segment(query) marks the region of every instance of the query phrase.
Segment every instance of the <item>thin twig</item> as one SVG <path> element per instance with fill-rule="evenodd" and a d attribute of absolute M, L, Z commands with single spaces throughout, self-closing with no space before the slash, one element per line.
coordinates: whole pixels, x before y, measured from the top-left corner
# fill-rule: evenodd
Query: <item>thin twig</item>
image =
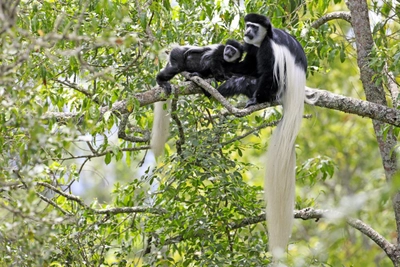
<path fill-rule="evenodd" d="M 136 131 L 142 133 L 146 136 L 142 137 L 132 136 L 133 135 L 128 136 L 125 131 L 129 124 L 129 115 L 131 114 L 124 114 L 122 117 L 122 118 L 118 127 L 118 138 L 131 142 L 148 142 L 150 139 L 150 133 L 147 131 L 142 130 L 140 129 L 136 129 L 139 131 Z"/>
<path fill-rule="evenodd" d="M 183 76 L 187 79 L 192 81 L 205 90 L 209 93 L 217 100 L 230 112 L 234 115 L 238 117 L 243 117 L 248 115 L 256 111 L 264 109 L 268 107 L 272 105 L 268 103 L 259 104 L 243 109 L 239 109 L 233 106 L 213 87 L 208 83 L 201 78 L 196 76 L 191 77 L 186 73 L 182 73 Z"/>
<path fill-rule="evenodd" d="M 54 202 L 54 201 L 48 198 L 37 192 L 36 193 L 39 197 L 40 198 L 44 201 L 51 205 L 60 211 L 65 215 L 72 215 L 71 213 L 65 210 Z"/>
<path fill-rule="evenodd" d="M 182 155 L 182 145 L 184 145 L 185 141 L 185 136 L 182 124 L 177 115 L 177 104 L 179 95 L 178 94 L 177 90 L 174 90 L 174 96 L 171 103 L 171 117 L 175 122 L 178 128 L 178 134 L 179 138 L 176 142 L 176 146 L 177 152 L 178 155 Z"/>
<path fill-rule="evenodd" d="M 83 202 L 83 200 L 76 196 L 65 192 L 50 184 L 43 182 L 37 182 L 37 185 L 40 185 L 45 187 L 66 198 L 67 199 L 75 202 L 82 207 L 96 214 L 104 214 L 113 215 L 125 213 L 149 213 L 161 215 L 165 214 L 166 210 L 149 207 L 120 207 L 101 209 L 94 209 L 90 207 Z"/>
<path fill-rule="evenodd" d="M 108 150 L 101 153 L 84 155 L 67 157 L 65 158 L 55 158 L 52 160 L 69 160 L 85 158 L 89 159 L 99 157 L 105 156 L 108 153 L 114 154 L 115 152 L 112 150 Z M 135 147 L 131 148 L 122 148 L 121 150 L 122 152 L 146 150 L 150 149 L 150 146 L 146 145 L 148 146 Z"/>
<path fill-rule="evenodd" d="M 235 137 L 231 139 L 220 144 L 221 146 L 225 146 L 229 144 L 244 138 L 262 129 L 269 127 L 276 126 L 279 122 L 281 120 L 275 120 L 275 121 L 264 123 L 259 126 L 255 127 L 254 129 L 243 134 Z"/>
<path fill-rule="evenodd" d="M 58 79 L 56 80 L 59 84 L 60 83 L 77 91 L 81 93 L 90 98 L 92 97 L 92 94 L 88 91 L 80 86 L 77 85 L 77 84 L 70 82 L 66 80 L 62 80 Z"/>
<path fill-rule="evenodd" d="M 310 26 L 316 29 L 318 28 L 327 22 L 332 20 L 341 19 L 351 23 L 351 16 L 350 12 L 341 11 L 337 12 L 334 12 L 326 14 L 315 21 Z"/>

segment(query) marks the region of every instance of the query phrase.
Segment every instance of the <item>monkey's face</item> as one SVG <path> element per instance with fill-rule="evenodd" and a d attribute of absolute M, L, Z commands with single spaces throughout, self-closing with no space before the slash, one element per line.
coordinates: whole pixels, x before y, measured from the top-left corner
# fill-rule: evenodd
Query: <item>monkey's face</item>
<path fill-rule="evenodd" d="M 260 46 L 267 32 L 266 28 L 265 28 L 259 24 L 258 23 L 246 22 L 246 27 L 244 35 L 244 41 L 249 44 L 252 44 L 258 47 Z"/>
<path fill-rule="evenodd" d="M 227 62 L 232 62 L 240 58 L 240 52 L 234 47 L 230 45 L 226 45 L 224 49 L 224 60 Z"/>

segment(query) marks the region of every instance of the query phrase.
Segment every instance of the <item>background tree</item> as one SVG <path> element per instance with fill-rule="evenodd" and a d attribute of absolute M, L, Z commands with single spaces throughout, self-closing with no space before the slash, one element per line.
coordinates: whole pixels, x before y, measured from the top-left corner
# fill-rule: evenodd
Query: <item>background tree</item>
<path fill-rule="evenodd" d="M 261 266 L 269 263 L 263 196 L 263 157 L 270 132 L 281 116 L 280 109 L 260 105 L 243 110 L 244 99 L 223 100 L 202 80 L 186 81 L 179 75 L 174 80 L 171 133 L 164 157 L 156 165 L 148 146 L 152 122 L 152 103 L 167 98 L 155 83 L 156 73 L 165 65 L 166 53 L 174 44 L 204 45 L 222 42 L 229 38 L 243 39 L 243 16 L 250 11 L 268 15 L 275 27 L 284 28 L 297 37 L 305 48 L 309 63 L 308 85 L 329 90 L 312 90 L 318 98 L 316 106 L 309 106 L 298 140 L 297 193 L 295 217 L 305 219 L 296 221 L 286 264 L 296 266 L 345 265 L 370 266 L 372 261 L 379 266 L 399 265 L 400 200 L 396 153 L 400 114 L 398 110 L 399 68 L 399 5 L 394 1 L 367 1 L 349 0 L 346 5 L 338 1 L 185 1 L 144 1 L 100 0 L 96 1 L 2 0 L 0 4 L 0 154 L 0 243 L 0 264 L 7 266 Z M 200 86 L 216 97 L 207 100 L 201 93 Z"/>

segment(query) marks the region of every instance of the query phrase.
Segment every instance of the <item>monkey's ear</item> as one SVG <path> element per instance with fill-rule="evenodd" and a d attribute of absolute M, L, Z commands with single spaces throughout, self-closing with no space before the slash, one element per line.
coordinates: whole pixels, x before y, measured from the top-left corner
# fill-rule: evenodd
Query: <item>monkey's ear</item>
<path fill-rule="evenodd" d="M 273 35 L 271 22 L 270 21 L 268 17 L 264 16 L 261 17 L 264 17 L 264 20 L 262 24 L 266 29 L 267 33 L 267 36 L 270 38 L 272 38 Z"/>
<path fill-rule="evenodd" d="M 269 23 L 266 29 L 267 29 L 267 36 L 270 38 L 274 37 L 273 36 L 272 27 L 273 26 Z"/>

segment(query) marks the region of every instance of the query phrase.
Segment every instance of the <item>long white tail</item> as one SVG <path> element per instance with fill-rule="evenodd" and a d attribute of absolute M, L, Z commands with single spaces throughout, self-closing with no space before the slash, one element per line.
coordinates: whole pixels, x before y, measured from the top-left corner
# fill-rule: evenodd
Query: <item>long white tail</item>
<path fill-rule="evenodd" d="M 150 144 L 151 148 L 156 159 L 163 154 L 165 145 L 169 134 L 170 114 L 171 100 L 169 99 L 166 101 L 162 101 L 154 103 L 154 117 L 152 130 Z"/>
<path fill-rule="evenodd" d="M 271 137 L 267 153 L 265 184 L 265 194 L 267 205 L 267 218 L 269 237 L 269 250 L 275 258 L 281 257 L 286 249 L 292 231 L 295 190 L 295 169 L 296 165 L 295 140 L 300 128 L 304 110 L 305 90 L 306 75 L 303 69 L 295 64 L 295 59 L 286 47 L 272 43 L 272 48 L 275 56 L 274 75 L 276 79 L 280 82 L 278 94 L 278 100 L 282 101 L 283 111 L 283 117 L 274 131 Z"/>

